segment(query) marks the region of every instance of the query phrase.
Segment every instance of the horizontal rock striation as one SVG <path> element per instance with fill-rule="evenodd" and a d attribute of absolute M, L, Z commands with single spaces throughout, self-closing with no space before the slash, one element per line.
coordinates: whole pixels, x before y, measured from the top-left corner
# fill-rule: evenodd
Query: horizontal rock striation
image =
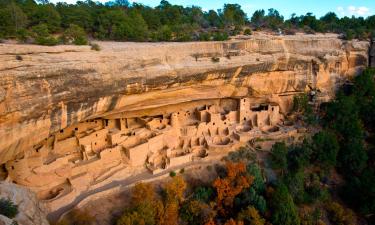
<path fill-rule="evenodd" d="M 160 108 L 197 101 L 214 99 L 247 97 L 280 103 L 281 112 L 288 112 L 293 94 L 311 90 L 318 90 L 322 99 L 328 99 L 332 97 L 338 84 L 359 72 L 369 65 L 369 42 L 339 40 L 336 35 L 297 35 L 295 36 L 256 36 L 246 40 L 235 40 L 224 42 L 172 43 L 132 43 L 98 42 L 102 51 L 94 51 L 89 47 L 65 46 L 47 47 L 27 45 L 0 44 L 0 163 L 22 156 L 23 152 L 29 149 L 59 130 L 83 120 L 120 114 L 157 114 Z"/>

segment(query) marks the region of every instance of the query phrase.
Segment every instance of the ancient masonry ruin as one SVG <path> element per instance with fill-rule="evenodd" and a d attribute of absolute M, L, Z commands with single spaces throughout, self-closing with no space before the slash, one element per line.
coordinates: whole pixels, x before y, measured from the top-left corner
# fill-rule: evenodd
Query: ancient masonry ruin
<path fill-rule="evenodd" d="M 50 204 L 51 208 L 57 208 L 71 201 L 88 187 L 108 179 L 117 171 L 127 167 L 146 167 L 152 174 L 157 174 L 168 168 L 177 167 L 208 156 L 218 151 L 227 151 L 234 150 L 254 139 L 265 138 L 279 139 L 286 138 L 293 138 L 297 133 L 297 128 L 284 120 L 284 116 L 279 111 L 279 106 L 273 103 L 257 104 L 252 104 L 250 99 L 243 98 L 241 99 L 231 99 L 232 104 L 222 105 L 204 105 L 183 111 L 174 112 L 164 115 L 127 118 L 108 119 L 104 118 L 88 120 L 62 130 L 49 138 L 32 150 L 28 151 L 20 158 L 7 163 L 8 179 L 14 182 L 28 187 L 37 192 L 40 199 Z"/>

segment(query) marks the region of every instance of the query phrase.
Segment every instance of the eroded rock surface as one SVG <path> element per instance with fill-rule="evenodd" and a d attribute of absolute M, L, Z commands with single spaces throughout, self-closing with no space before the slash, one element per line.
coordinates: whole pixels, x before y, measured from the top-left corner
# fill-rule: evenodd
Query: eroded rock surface
<path fill-rule="evenodd" d="M 0 182 L 0 198 L 4 198 L 9 199 L 18 206 L 19 213 L 17 215 L 13 220 L 8 218 L 4 216 L 0 216 L 0 224 L 2 222 L 7 225 L 15 221 L 20 225 L 47 225 L 49 224 L 46 218 L 47 212 L 43 205 L 39 202 L 34 193 L 27 189 L 18 185 L 6 182 Z"/>
<path fill-rule="evenodd" d="M 18 156 L 22 157 L 22 153 L 61 129 L 81 121 L 115 113 L 134 112 L 145 113 L 158 107 L 200 100 L 233 97 L 250 97 L 267 99 L 279 103 L 282 112 L 287 111 L 290 104 L 290 95 L 310 89 L 318 89 L 324 99 L 331 97 L 338 83 L 355 74 L 368 65 L 368 53 L 369 43 L 356 41 L 347 42 L 339 39 L 334 35 L 299 35 L 278 37 L 264 36 L 257 36 L 250 39 L 224 42 L 174 43 L 126 43 L 100 42 L 101 51 L 94 51 L 87 47 L 66 46 L 46 47 L 27 45 L 0 44 L 0 135 L 0 162 L 3 163 Z M 216 56 L 221 61 L 215 62 Z"/>

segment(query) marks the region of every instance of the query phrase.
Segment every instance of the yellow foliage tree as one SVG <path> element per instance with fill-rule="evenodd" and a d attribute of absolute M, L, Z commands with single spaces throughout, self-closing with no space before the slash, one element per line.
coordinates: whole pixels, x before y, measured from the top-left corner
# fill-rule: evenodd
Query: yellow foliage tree
<path fill-rule="evenodd" d="M 250 206 L 246 209 L 241 211 L 239 214 L 237 219 L 241 221 L 244 221 L 248 222 L 249 225 L 265 225 L 265 219 L 264 219 L 260 216 L 258 211 L 252 206 Z"/>
<path fill-rule="evenodd" d="M 243 189 L 250 187 L 253 181 L 253 176 L 247 176 L 245 172 L 246 172 L 246 168 L 245 164 L 241 162 L 239 163 L 227 162 L 226 164 L 227 176 L 224 178 L 218 178 L 214 181 L 213 186 L 217 192 L 217 206 L 218 210 L 222 215 L 226 215 L 226 209 L 232 209 L 234 199 L 237 195 L 241 193 Z"/>

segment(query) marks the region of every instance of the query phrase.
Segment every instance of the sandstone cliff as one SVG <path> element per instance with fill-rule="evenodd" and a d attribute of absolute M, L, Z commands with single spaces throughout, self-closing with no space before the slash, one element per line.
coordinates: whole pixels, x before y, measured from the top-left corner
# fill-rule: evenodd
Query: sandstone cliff
<path fill-rule="evenodd" d="M 0 215 L 0 224 L 14 224 L 13 221 L 15 221 L 20 225 L 47 225 L 49 224 L 46 218 L 46 209 L 42 205 L 37 199 L 34 193 L 27 189 L 18 185 L 6 182 L 0 182 L 0 198 L 4 198 L 9 199 L 18 206 L 18 210 L 19 212 L 16 217 L 12 220 L 4 216 Z"/>
<path fill-rule="evenodd" d="M 22 157 L 22 152 L 32 147 L 56 131 L 83 120 L 118 113 L 158 113 L 154 110 L 165 106 L 201 100 L 247 96 L 280 103 L 282 112 L 287 112 L 293 94 L 316 89 L 324 99 L 329 99 L 333 95 L 338 83 L 357 73 L 368 65 L 369 42 L 347 41 L 339 40 L 336 35 L 297 35 L 295 36 L 255 36 L 248 40 L 236 40 L 224 42 L 174 43 L 130 43 L 98 42 L 102 51 L 93 51 L 88 47 L 66 46 L 46 47 L 27 45 L 0 44 L 0 164 L 18 156 Z"/>

